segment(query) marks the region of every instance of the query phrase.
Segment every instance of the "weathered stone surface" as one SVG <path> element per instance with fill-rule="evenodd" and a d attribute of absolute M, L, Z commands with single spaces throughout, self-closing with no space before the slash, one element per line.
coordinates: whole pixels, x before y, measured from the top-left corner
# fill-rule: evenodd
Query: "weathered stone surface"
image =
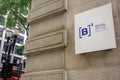
<path fill-rule="evenodd" d="M 75 7 L 74 10 L 75 15 L 77 13 L 78 13 L 88 10 L 101 6 L 109 3 L 112 3 L 113 11 L 113 16 L 118 16 L 118 11 L 117 0 L 102 0 L 98 1 L 100 0 L 97 0 L 90 2 L 87 4 L 83 5 L 79 7 Z"/>
<path fill-rule="evenodd" d="M 21 77 L 23 77 L 23 80 L 29 80 L 27 79 L 32 80 L 66 80 L 66 75 L 67 77 L 66 72 L 66 70 L 53 70 L 49 71 L 43 71 L 37 72 L 27 73 Z M 28 77 L 29 76 L 29 78 L 25 78 Z"/>
<path fill-rule="evenodd" d="M 120 0 L 118 0 L 118 5 L 117 3 L 118 8 L 119 18 L 120 21 Z M 120 26 L 119 25 L 119 27 L 120 27 Z"/>
<path fill-rule="evenodd" d="M 56 0 L 34 0 L 33 2 L 32 0 L 32 10 L 37 9 L 43 5 L 44 5 L 48 3 L 50 3 L 50 1 L 52 2 Z"/>
<path fill-rule="evenodd" d="M 116 0 L 118 1 L 118 4 L 117 4 L 119 12 L 120 12 L 120 0 Z"/>
<path fill-rule="evenodd" d="M 41 35 L 41 36 L 30 39 L 29 38 L 26 42 L 26 54 L 29 53 L 31 53 L 45 50 L 52 49 L 52 48 L 65 47 L 67 44 L 67 34 L 66 30 L 61 30 L 53 32 L 47 34 Z"/>
<path fill-rule="evenodd" d="M 114 26 L 116 35 L 117 37 L 120 33 L 120 20 L 119 16 L 115 16 L 113 17 L 114 21 Z"/>
<path fill-rule="evenodd" d="M 65 21 L 66 23 L 65 19 L 66 21 L 65 16 L 64 14 L 60 14 L 62 15 L 55 16 L 51 18 L 41 21 L 43 22 L 36 21 L 36 23 L 30 24 L 30 36 L 29 37 L 31 38 L 42 35 L 43 34 L 49 33 L 52 32 L 63 29 L 65 29 Z M 53 22 L 54 22 L 54 23 L 53 24 Z"/>
<path fill-rule="evenodd" d="M 120 78 L 120 65 L 116 65 L 118 66 L 106 67 L 93 68 L 84 70 L 69 70 L 68 73 L 68 80 L 119 80 Z"/>
<path fill-rule="evenodd" d="M 64 69 L 65 68 L 64 55 L 64 49 L 60 48 L 62 49 L 53 49 L 45 51 L 40 52 L 36 52 L 30 55 L 27 55 L 27 63 L 26 72 L 33 72 L 42 71 L 51 70 Z"/>
<path fill-rule="evenodd" d="M 82 6 L 90 3 L 94 1 L 97 1 L 95 0 L 84 0 L 80 1 L 76 0 L 72 1 L 74 0 L 69 0 L 68 3 L 68 12 L 70 8 L 71 9 L 77 8 L 75 7 L 77 6 L 81 7 Z"/>
<path fill-rule="evenodd" d="M 66 4 L 66 0 L 33 0 L 33 5 L 32 3 L 33 7 L 30 12 L 29 16 L 29 20 L 28 18 L 29 22 L 30 22 L 34 21 L 39 19 L 39 20 L 45 17 L 47 17 L 54 14 L 60 13 L 65 11 L 67 7 Z"/>
<path fill-rule="evenodd" d="M 120 58 L 119 51 L 120 46 L 119 48 L 120 42 L 119 35 L 118 35 L 120 32 L 120 25 L 119 25 L 120 23 L 118 15 L 118 10 L 116 6 L 117 2 L 116 0 L 103 0 L 105 1 L 95 0 L 97 1 L 90 2 L 87 4 L 80 6 L 76 6 L 76 7 L 72 9 L 72 8 L 68 10 L 66 14 L 67 18 L 66 27 L 68 30 L 68 44 L 65 50 L 65 54 L 66 54 L 65 58 L 66 68 L 69 69 L 81 69 L 96 66 L 105 66 L 110 64 L 111 65 L 118 63 L 120 63 L 119 60 L 120 62 L 119 56 Z M 117 49 L 111 50 L 101 51 L 97 52 L 93 52 L 85 54 L 79 55 L 75 55 L 75 49 L 73 48 L 75 44 L 73 43 L 75 43 L 74 38 L 74 26 L 73 28 L 74 24 L 74 15 L 81 12 L 94 8 L 100 6 L 104 5 L 108 3 L 109 3 L 112 2 L 113 6 L 114 19 L 115 27 L 115 31 L 117 38 L 116 36 L 117 44 Z"/>

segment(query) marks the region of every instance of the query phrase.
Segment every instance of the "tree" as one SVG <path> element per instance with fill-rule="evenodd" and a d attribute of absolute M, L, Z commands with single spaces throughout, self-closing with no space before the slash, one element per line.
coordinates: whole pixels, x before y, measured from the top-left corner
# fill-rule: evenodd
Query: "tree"
<path fill-rule="evenodd" d="M 3 20 L 1 21 L 6 22 L 2 25 L 5 26 L 7 28 L 11 28 L 9 29 L 14 28 L 17 26 L 20 30 L 24 28 L 26 31 L 28 36 L 29 24 L 27 23 L 27 19 L 28 11 L 31 7 L 31 0 L 0 0 L 0 21 Z"/>

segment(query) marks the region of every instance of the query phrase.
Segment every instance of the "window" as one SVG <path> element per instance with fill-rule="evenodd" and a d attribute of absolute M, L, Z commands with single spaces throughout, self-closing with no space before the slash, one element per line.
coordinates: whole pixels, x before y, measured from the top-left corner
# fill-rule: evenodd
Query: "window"
<path fill-rule="evenodd" d="M 16 57 L 14 56 L 13 62 L 14 64 L 12 65 L 17 66 L 17 60 L 22 59 L 18 57 Z"/>
<path fill-rule="evenodd" d="M 7 35 L 5 33 L 5 39 L 7 39 Z"/>
<path fill-rule="evenodd" d="M 2 37 L 3 33 L 3 29 L 0 28 L 0 37 Z"/>
<path fill-rule="evenodd" d="M 15 50 L 20 47 L 16 45 L 14 46 Z M 11 50 L 14 51 L 14 49 Z"/>
<path fill-rule="evenodd" d="M 23 44 L 24 40 L 24 37 L 19 35 L 18 35 L 17 39 L 17 43 Z"/>
<path fill-rule="evenodd" d="M 16 46 L 15 49 L 15 54 L 19 55 L 23 55 L 24 47 L 25 46 Z"/>

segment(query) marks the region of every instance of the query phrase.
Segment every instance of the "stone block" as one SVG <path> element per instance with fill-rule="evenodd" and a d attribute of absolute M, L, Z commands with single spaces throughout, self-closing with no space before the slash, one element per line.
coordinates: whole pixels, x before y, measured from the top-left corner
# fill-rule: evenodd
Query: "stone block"
<path fill-rule="evenodd" d="M 74 0 L 68 0 L 68 10 L 73 9 L 79 6 L 79 7 L 82 6 L 83 6 L 94 1 L 97 1 L 95 0 L 84 0 L 80 1 L 76 0 L 72 1 Z"/>
<path fill-rule="evenodd" d="M 33 72 L 42 71 L 51 70 L 64 69 L 65 67 L 65 63 L 64 59 L 65 61 L 64 56 L 64 49 L 60 48 L 62 49 L 54 49 L 38 52 L 36 52 L 29 55 L 28 53 L 27 55 L 27 59 L 26 72 Z"/>
<path fill-rule="evenodd" d="M 45 17 L 47 17 L 51 15 L 63 12 L 67 9 L 66 0 L 33 0 L 32 3 L 33 1 L 32 6 L 33 7 L 30 11 L 29 18 L 28 17 L 28 22 L 32 22 L 39 19 L 39 20 Z"/>
<path fill-rule="evenodd" d="M 78 70 L 69 70 L 68 73 L 68 80 L 119 80 L 120 78 L 120 65 L 116 65 L 118 66 L 104 67 L 94 68 L 82 70 L 76 69 Z"/>
<path fill-rule="evenodd" d="M 46 4 L 50 3 L 50 1 L 52 2 L 56 0 L 34 0 L 33 2 L 32 0 L 32 8 L 31 6 L 32 10 L 33 10 L 38 8 L 44 5 L 45 7 L 45 3 Z"/>
<path fill-rule="evenodd" d="M 66 71 L 65 70 L 51 70 L 51 71 L 41 71 L 41 72 L 33 72 L 33 73 L 27 73 L 23 76 L 23 78 L 21 79 L 26 80 L 26 77 L 30 76 L 29 77 L 31 77 L 30 80 L 68 80 L 66 78 L 67 77 Z M 28 79 L 28 78 L 27 79 Z"/>
<path fill-rule="evenodd" d="M 28 53 L 29 54 L 35 52 L 46 50 L 54 48 L 63 47 L 65 47 L 67 44 L 67 34 L 66 30 L 60 30 L 58 31 L 52 32 L 47 34 L 41 35 L 41 36 L 30 39 L 29 38 L 26 42 L 26 49 L 25 47 L 26 51 L 25 49 L 26 53 L 25 51 L 26 55 Z"/>
<path fill-rule="evenodd" d="M 62 15 L 55 16 L 51 18 L 46 19 L 46 20 L 41 21 L 37 21 L 34 23 L 30 24 L 30 29 L 29 33 L 30 33 L 29 37 L 31 38 L 39 36 L 43 34 L 44 34 L 56 31 L 61 29 L 65 29 L 65 24 L 66 20 L 65 22 L 66 19 L 64 14 L 60 14 Z M 54 23 L 53 24 L 53 22 L 54 22 Z"/>

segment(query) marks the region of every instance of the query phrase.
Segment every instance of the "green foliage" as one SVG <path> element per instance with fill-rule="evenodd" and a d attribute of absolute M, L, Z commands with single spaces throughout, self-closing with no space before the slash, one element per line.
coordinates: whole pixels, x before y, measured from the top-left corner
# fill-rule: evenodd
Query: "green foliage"
<path fill-rule="evenodd" d="M 23 55 L 24 47 L 25 46 L 20 46 L 17 48 L 15 48 L 15 53 L 19 55 Z"/>
<path fill-rule="evenodd" d="M 0 18 L 3 18 L 6 14 L 7 16 L 6 27 L 9 28 L 15 28 L 13 27 L 17 26 L 21 29 L 22 28 L 26 29 L 27 32 L 28 30 L 28 26 L 29 28 L 27 21 L 28 10 L 31 8 L 31 0 L 0 0 Z"/>
<path fill-rule="evenodd" d="M 4 27 L 5 20 L 3 16 L 0 16 L 0 25 L 3 25 Z"/>

